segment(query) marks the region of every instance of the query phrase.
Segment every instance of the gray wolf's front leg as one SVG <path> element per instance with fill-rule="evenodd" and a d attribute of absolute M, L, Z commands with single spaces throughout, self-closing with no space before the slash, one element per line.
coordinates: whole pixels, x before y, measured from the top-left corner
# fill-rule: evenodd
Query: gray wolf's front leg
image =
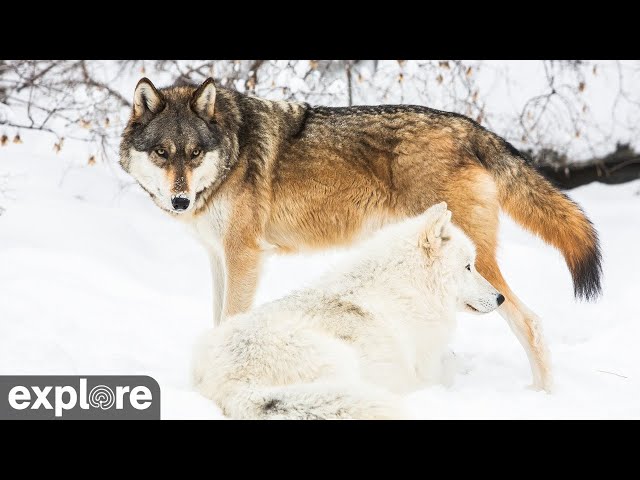
<path fill-rule="evenodd" d="M 223 320 L 230 316 L 248 311 L 254 300 L 262 258 L 262 252 L 253 241 L 235 241 L 225 245 L 225 252 L 224 259 L 226 278 L 225 299 L 223 313 Z"/>
<path fill-rule="evenodd" d="M 213 312 L 214 327 L 220 325 L 225 307 L 224 303 L 225 299 L 227 282 L 227 277 L 225 269 L 225 264 L 222 252 L 214 251 L 210 251 L 210 265 L 212 274 Z"/>

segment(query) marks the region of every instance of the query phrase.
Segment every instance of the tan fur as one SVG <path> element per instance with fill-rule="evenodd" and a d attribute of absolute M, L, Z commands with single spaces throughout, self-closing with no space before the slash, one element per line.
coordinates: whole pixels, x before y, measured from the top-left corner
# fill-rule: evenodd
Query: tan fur
<path fill-rule="evenodd" d="M 166 169 L 166 173 L 168 184 L 171 185 L 171 192 L 175 194 L 185 191 L 191 183 L 192 179 L 192 169 L 180 169 L 173 166 Z"/>
<path fill-rule="evenodd" d="M 549 185 L 547 181 L 535 184 L 535 194 L 544 198 L 548 210 L 532 208 L 529 193 L 523 189 L 516 188 L 502 199 L 502 206 L 512 218 L 529 230 L 563 252 L 570 268 L 573 269 L 584 260 L 584 255 L 597 245 L 597 239 L 588 221 L 575 204 L 564 201 L 562 194 Z"/>
<path fill-rule="evenodd" d="M 477 270 L 507 297 L 500 310 L 529 355 L 536 387 L 550 389 L 552 383 L 548 354 L 537 317 L 511 292 L 496 262 L 498 220 L 501 207 L 521 225 L 561 250 L 573 275 L 576 295 L 593 296 L 599 291 L 600 263 L 596 232 L 579 208 L 537 173 L 511 145 L 465 117 L 416 106 L 381 106 L 334 109 L 254 98 L 221 88 L 214 91 L 212 79 L 198 88 L 178 87 L 161 90 L 161 97 L 184 122 L 192 122 L 188 109 L 179 110 L 180 105 L 194 105 L 224 133 L 216 137 L 222 163 L 206 187 L 198 192 L 192 209 L 179 218 L 194 225 L 198 233 L 206 232 L 203 243 L 216 243 L 216 247 L 207 246 L 212 255 L 212 265 L 224 264 L 226 284 L 216 295 L 224 295 L 224 315 L 248 311 L 254 296 L 263 255 L 268 251 L 293 252 L 351 244 L 386 224 L 419 214 L 440 201 L 447 201 L 454 220 L 477 245 Z M 174 193 L 192 182 L 193 163 L 174 159 L 166 174 Z M 131 159 L 132 138 L 136 135 L 133 120 L 124 131 L 120 163 L 128 170 Z M 172 135 L 185 145 L 198 135 L 177 134 L 173 124 L 167 124 Z M 138 103 L 149 105 L 149 97 L 156 89 L 143 85 Z M 199 97 L 205 87 L 211 91 Z M 145 112 L 145 119 L 156 113 Z"/>
<path fill-rule="evenodd" d="M 508 299 L 501 308 L 507 316 L 519 318 L 509 323 L 526 350 L 534 352 L 531 360 L 537 382 L 549 388 L 552 384 L 548 354 L 536 315 L 530 315 L 510 289 L 502 276 L 495 257 L 500 204 L 497 187 L 492 176 L 470 159 L 465 160 L 447 137 L 437 136 L 428 140 L 432 161 L 442 156 L 427 169 L 420 151 L 400 158 L 396 168 L 374 170 L 355 169 L 330 157 L 307 158 L 304 166 L 281 163 L 281 168 L 269 191 L 238 191 L 232 195 L 235 206 L 225 244 L 228 278 L 225 316 L 249 310 L 254 295 L 260 268 L 260 238 L 274 246 L 282 253 L 322 249 L 338 245 L 351 245 L 367 231 L 374 230 L 387 223 L 420 213 L 433 203 L 443 200 L 450 206 L 454 220 L 477 245 L 477 269 Z M 259 205 L 264 198 L 269 198 L 268 217 L 264 218 L 252 206 Z M 464 168 L 451 171 L 451 163 L 446 156 L 457 155 Z"/>
<path fill-rule="evenodd" d="M 235 204 L 231 213 L 231 223 L 223 239 L 223 245 L 225 252 L 228 281 L 227 288 L 227 299 L 225 305 L 225 317 L 246 311 L 250 308 L 257 285 L 261 256 L 261 249 L 259 245 L 259 231 L 253 221 L 253 212 L 250 206 L 254 200 L 250 195 L 244 194 Z"/>

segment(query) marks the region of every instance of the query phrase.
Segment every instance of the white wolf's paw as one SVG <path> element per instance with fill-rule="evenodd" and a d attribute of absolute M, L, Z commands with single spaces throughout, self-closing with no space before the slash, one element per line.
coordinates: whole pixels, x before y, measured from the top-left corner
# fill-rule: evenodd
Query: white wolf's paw
<path fill-rule="evenodd" d="M 474 369 L 473 364 L 470 358 L 466 355 L 456 355 L 457 363 L 458 373 L 462 375 L 468 375 Z"/>
<path fill-rule="evenodd" d="M 470 373 L 473 369 L 473 365 L 470 358 L 465 354 L 457 354 L 451 350 L 443 354 L 443 369 L 451 368 L 458 374 L 462 375 L 466 375 Z"/>
<path fill-rule="evenodd" d="M 458 375 L 467 375 L 472 369 L 471 363 L 469 361 L 465 356 L 456 354 L 451 349 L 443 354 L 442 359 L 442 367 L 441 384 L 448 388 L 453 387 L 455 376 Z"/>

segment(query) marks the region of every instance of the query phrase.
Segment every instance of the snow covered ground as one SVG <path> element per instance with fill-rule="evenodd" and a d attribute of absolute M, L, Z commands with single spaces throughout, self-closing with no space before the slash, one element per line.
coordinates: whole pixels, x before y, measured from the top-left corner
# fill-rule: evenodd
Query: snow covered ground
<path fill-rule="evenodd" d="M 165 216 L 137 186 L 122 187 L 130 180 L 113 165 L 79 166 L 87 160 L 81 148 L 66 148 L 57 156 L 49 144 L 24 134 L 25 144 L 0 148 L 0 180 L 8 174 L 7 191 L 0 199 L 4 212 L 0 217 L 0 374 L 149 374 L 162 385 L 162 418 L 223 418 L 218 408 L 191 390 L 189 368 L 192 343 L 198 334 L 211 325 L 211 282 L 206 254 L 182 226 Z M 526 356 L 504 321 L 495 313 L 481 317 L 461 315 L 454 349 L 465 365 L 452 388 L 435 387 L 416 392 L 407 398 L 417 418 L 640 418 L 640 314 L 636 303 L 640 290 L 640 181 L 619 186 L 591 185 L 569 192 L 583 207 L 600 232 L 604 254 L 604 297 L 596 304 L 574 303 L 569 274 L 560 255 L 503 217 L 500 262 L 513 289 L 542 319 L 551 350 L 557 386 L 553 395 L 526 390 L 530 377 Z M 257 297 L 258 304 L 277 297 L 311 280 L 350 253 L 345 251 L 306 256 L 276 257 L 269 260 Z"/>

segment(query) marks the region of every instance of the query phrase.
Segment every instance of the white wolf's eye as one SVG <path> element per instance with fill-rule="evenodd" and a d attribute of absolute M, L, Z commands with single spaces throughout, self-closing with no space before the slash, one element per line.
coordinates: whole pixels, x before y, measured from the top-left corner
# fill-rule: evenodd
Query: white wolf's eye
<path fill-rule="evenodd" d="M 465 268 L 467 269 L 465 270 L 471 271 L 471 269 L 470 264 L 467 264 Z"/>
<path fill-rule="evenodd" d="M 197 149 L 194 149 L 192 152 L 192 157 L 196 157 L 200 155 L 201 151 Z"/>
<path fill-rule="evenodd" d="M 155 150 L 156 154 L 157 154 L 164 157 L 166 154 L 166 150 L 161 148 Z"/>

